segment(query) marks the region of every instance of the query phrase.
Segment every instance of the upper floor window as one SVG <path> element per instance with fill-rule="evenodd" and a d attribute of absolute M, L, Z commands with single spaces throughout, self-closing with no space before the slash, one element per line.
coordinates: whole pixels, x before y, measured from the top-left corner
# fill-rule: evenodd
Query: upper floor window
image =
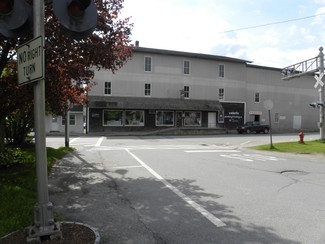
<path fill-rule="evenodd" d="M 221 64 L 219 66 L 218 73 L 218 77 L 224 78 L 225 76 L 225 65 Z"/>
<path fill-rule="evenodd" d="M 190 61 L 186 60 L 184 61 L 183 72 L 185 74 L 190 74 Z"/>
<path fill-rule="evenodd" d="M 189 86 L 184 86 L 184 98 L 189 98 Z"/>
<path fill-rule="evenodd" d="M 145 96 L 151 96 L 151 84 L 147 83 L 145 84 L 145 88 L 144 92 Z"/>
<path fill-rule="evenodd" d="M 223 88 L 219 88 L 219 95 L 218 93 L 219 100 L 224 100 L 225 98 L 225 89 Z"/>
<path fill-rule="evenodd" d="M 152 61 L 151 57 L 145 57 L 145 71 L 147 72 L 151 72 L 152 68 L 151 65 L 152 67 Z"/>
<path fill-rule="evenodd" d="M 105 82 L 104 87 L 104 94 L 107 95 L 111 95 L 112 93 L 112 87 L 111 82 Z"/>
<path fill-rule="evenodd" d="M 257 92 L 255 94 L 255 100 L 254 98 L 255 103 L 259 103 L 260 101 L 260 94 L 261 93 Z"/>

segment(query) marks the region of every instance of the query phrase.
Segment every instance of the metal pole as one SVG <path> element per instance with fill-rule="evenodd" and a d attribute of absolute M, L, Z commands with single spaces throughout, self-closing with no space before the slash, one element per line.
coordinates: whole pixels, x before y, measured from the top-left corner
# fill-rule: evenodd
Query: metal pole
<path fill-rule="evenodd" d="M 320 100 L 320 101 L 323 105 L 323 106 L 319 106 L 320 114 L 320 138 L 321 140 L 325 140 L 324 134 L 324 89 L 322 85 L 321 85 L 319 90 L 320 94 L 319 96 Z M 319 52 L 320 65 L 319 70 L 320 74 L 323 74 L 324 72 L 324 60 L 323 47 L 321 47 L 319 48 L 320 54 Z"/>
<path fill-rule="evenodd" d="M 271 111 L 269 108 L 268 112 L 269 116 L 269 120 L 270 132 L 269 130 L 270 136 L 270 149 L 274 148 L 273 147 L 272 136 L 272 132 L 271 117 Z"/>
<path fill-rule="evenodd" d="M 66 110 L 65 126 L 65 147 L 69 147 L 69 141 L 70 135 L 68 134 L 70 134 L 69 130 L 70 116 L 70 109 L 69 107 L 67 111 Z M 69 106 L 70 108 L 70 103 L 69 102 Z"/>
<path fill-rule="evenodd" d="M 37 178 L 37 198 L 38 202 L 35 206 L 34 211 L 34 224 L 29 229 L 27 240 L 29 242 L 39 241 L 42 236 L 49 236 L 51 239 L 61 237 L 63 236 L 60 230 L 60 226 L 54 222 L 53 215 L 53 206 L 51 202 L 49 202 L 48 186 L 47 163 L 45 128 L 45 81 L 43 79 L 36 82 L 34 86 L 34 109 L 35 131 L 36 168 Z M 33 20 L 34 38 L 42 36 L 44 44 L 44 0 L 33 0 Z M 44 61 L 41 65 L 45 66 Z M 44 46 L 42 50 L 44 53 Z"/>

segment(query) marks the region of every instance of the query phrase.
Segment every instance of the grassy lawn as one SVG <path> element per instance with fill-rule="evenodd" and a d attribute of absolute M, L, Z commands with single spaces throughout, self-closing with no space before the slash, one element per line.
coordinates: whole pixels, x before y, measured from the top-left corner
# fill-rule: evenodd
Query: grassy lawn
<path fill-rule="evenodd" d="M 273 146 L 271 149 L 270 144 L 253 147 L 253 149 L 262 150 L 267 150 L 281 152 L 291 152 L 308 154 L 311 153 L 320 153 L 325 155 L 325 141 L 317 140 L 313 140 L 315 141 L 305 141 L 305 143 L 291 142 L 286 142 L 273 144 Z"/>
<path fill-rule="evenodd" d="M 21 162 L 4 167 L 0 167 L 0 237 L 19 229 L 29 226 L 34 222 L 34 206 L 37 201 L 37 196 L 35 156 L 34 148 L 27 148 L 29 149 L 18 150 L 13 160 L 17 159 Z M 67 152 L 73 150 L 70 148 L 66 148 L 62 147 L 58 149 L 47 148 L 48 168 L 50 173 L 50 169 L 54 162 L 62 158 Z"/>

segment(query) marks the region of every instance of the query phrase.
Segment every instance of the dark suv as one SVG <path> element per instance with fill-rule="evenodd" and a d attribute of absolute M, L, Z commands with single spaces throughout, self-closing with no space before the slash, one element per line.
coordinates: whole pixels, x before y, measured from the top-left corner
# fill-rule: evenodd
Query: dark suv
<path fill-rule="evenodd" d="M 248 134 L 254 132 L 259 133 L 263 132 L 264 134 L 269 133 L 269 131 L 270 129 L 268 125 L 262 125 L 258 122 L 246 122 L 245 124 L 237 127 L 237 129 L 236 129 L 239 134 L 246 133 Z"/>

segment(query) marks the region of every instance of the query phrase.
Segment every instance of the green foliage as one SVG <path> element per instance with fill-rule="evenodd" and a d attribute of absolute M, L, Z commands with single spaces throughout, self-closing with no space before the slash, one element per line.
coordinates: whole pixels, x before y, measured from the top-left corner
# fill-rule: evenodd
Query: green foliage
<path fill-rule="evenodd" d="M 16 148 L 14 149 L 6 149 L 7 152 L 10 151 L 10 155 L 17 163 L 11 164 L 13 163 L 6 164 L 0 171 L 0 237 L 14 231 L 28 226 L 33 223 L 34 216 L 34 212 L 33 208 L 37 201 L 37 186 L 35 162 L 35 153 L 33 148 L 21 149 Z M 72 148 L 61 147 L 57 149 L 51 148 L 47 148 L 47 154 L 49 170 L 50 171 L 51 166 L 58 160 L 62 158 L 67 152 L 73 150 Z"/>
<path fill-rule="evenodd" d="M 281 152 L 285 152 L 306 153 L 318 153 L 325 154 L 325 142 L 320 140 L 317 140 L 313 141 L 305 141 L 305 143 L 293 142 L 286 142 L 273 144 L 273 148 L 270 148 L 270 145 L 263 145 L 255 147 L 254 148 L 254 149 L 261 150 L 268 150 Z"/>
<path fill-rule="evenodd" d="M 26 150 L 22 150 L 19 148 L 5 148 L 5 150 L 1 153 L 0 151 L 0 168 L 6 168 L 15 166 L 20 165 L 32 165 L 35 161 L 35 156 L 31 149 Z"/>

